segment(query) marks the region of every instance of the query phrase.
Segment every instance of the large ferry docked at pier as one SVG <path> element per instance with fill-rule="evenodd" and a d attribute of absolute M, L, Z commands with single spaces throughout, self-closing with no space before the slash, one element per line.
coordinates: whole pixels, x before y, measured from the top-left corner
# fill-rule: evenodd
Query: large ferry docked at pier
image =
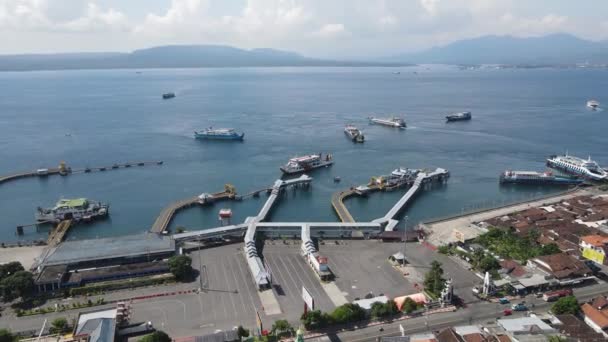
<path fill-rule="evenodd" d="M 306 172 L 310 171 L 310 170 L 322 167 L 329 166 L 333 164 L 333 159 L 331 154 L 326 154 L 318 153 L 320 154 L 315 154 L 298 157 L 291 158 L 286 164 L 280 167 L 281 171 L 286 174 L 294 174 Z"/>
<path fill-rule="evenodd" d="M 344 131 L 347 136 L 354 142 L 363 143 L 365 139 L 363 133 L 356 127 L 352 125 L 346 125 Z"/>
<path fill-rule="evenodd" d="M 85 221 L 107 216 L 109 212 L 109 205 L 102 203 L 89 200 L 85 198 L 80 198 L 76 199 L 60 199 L 53 208 L 42 208 L 38 207 L 35 217 L 38 222 L 48 222 L 57 223 L 63 220 Z"/>
<path fill-rule="evenodd" d="M 214 129 L 211 127 L 201 131 L 194 131 L 195 138 L 199 139 L 222 140 L 244 140 L 244 133 L 237 133 L 234 129 L 230 128 L 222 128 Z"/>
<path fill-rule="evenodd" d="M 608 173 L 603 169 L 594 161 L 589 158 L 586 160 L 565 154 L 565 156 L 559 156 L 555 155 L 551 156 L 547 160 L 547 165 L 550 167 L 561 170 L 571 174 L 595 181 L 602 181 L 608 179 Z"/>
<path fill-rule="evenodd" d="M 533 184 L 572 185 L 577 185 L 584 181 L 575 177 L 566 177 L 554 175 L 552 172 L 521 171 L 513 171 L 507 170 L 500 175 L 499 182 L 502 184 Z"/>
<path fill-rule="evenodd" d="M 369 117 L 370 123 L 374 124 L 378 124 L 386 126 L 394 127 L 403 129 L 407 128 L 406 123 L 403 119 L 397 117 L 387 118 L 383 118 Z"/>

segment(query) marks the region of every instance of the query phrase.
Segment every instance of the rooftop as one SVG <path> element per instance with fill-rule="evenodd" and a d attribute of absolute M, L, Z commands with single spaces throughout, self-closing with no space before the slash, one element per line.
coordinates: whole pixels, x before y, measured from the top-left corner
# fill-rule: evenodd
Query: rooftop
<path fill-rule="evenodd" d="M 599 310 L 588 303 L 586 303 L 581 306 L 581 309 L 586 317 L 592 321 L 598 326 L 602 329 L 608 328 L 608 308 L 602 309 L 604 310 Z"/>
<path fill-rule="evenodd" d="M 78 198 L 76 199 L 62 199 L 57 202 L 56 207 L 81 207 L 87 204 L 87 199 L 85 198 Z"/>
<path fill-rule="evenodd" d="M 535 263 L 551 272 L 556 278 L 560 279 L 570 277 L 583 276 L 591 273 L 591 270 L 581 261 L 564 253 L 559 253 L 550 255 L 540 256 L 532 260 L 535 262 Z"/>
<path fill-rule="evenodd" d="M 507 332 L 514 333 L 528 333 L 532 331 L 537 330 L 544 333 L 549 332 L 555 332 L 555 329 L 550 326 L 537 317 L 520 317 L 522 318 L 502 319 L 498 319 L 497 321 L 499 325 L 503 327 Z"/>
<path fill-rule="evenodd" d="M 562 323 L 555 327 L 559 329 L 560 333 L 572 339 L 579 341 L 592 342 L 596 342 L 605 341 L 605 337 L 601 334 L 596 332 L 591 328 L 584 322 L 573 315 L 570 314 L 566 315 L 559 315 L 555 317 Z"/>
<path fill-rule="evenodd" d="M 585 236 L 581 237 L 581 241 L 586 242 L 586 243 L 596 247 L 601 247 L 607 244 L 608 244 L 608 237 L 606 237 L 598 235 L 587 235 L 589 236 Z"/>
<path fill-rule="evenodd" d="M 165 237 L 152 233 L 144 233 L 140 234 L 97 239 L 69 241 L 64 242 L 50 250 L 46 258 L 41 264 L 47 266 L 65 264 L 103 259 L 144 255 L 146 254 L 167 253 L 175 250 L 175 242 L 169 237 Z"/>

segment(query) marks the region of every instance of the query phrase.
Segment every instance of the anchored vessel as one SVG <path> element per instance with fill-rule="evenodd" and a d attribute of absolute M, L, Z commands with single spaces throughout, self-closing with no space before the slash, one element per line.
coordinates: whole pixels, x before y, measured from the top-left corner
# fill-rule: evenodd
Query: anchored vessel
<path fill-rule="evenodd" d="M 591 100 L 587 101 L 587 107 L 593 110 L 596 110 L 600 105 L 598 101 L 594 100 Z"/>
<path fill-rule="evenodd" d="M 544 184 L 567 185 L 574 185 L 582 183 L 583 180 L 573 177 L 569 177 L 557 176 L 550 172 L 522 171 L 513 171 L 507 170 L 501 174 L 499 181 L 502 184 L 512 183 L 517 184 Z"/>
<path fill-rule="evenodd" d="M 60 199 L 53 208 L 47 208 L 47 209 L 38 207 L 35 217 L 38 222 L 52 222 L 56 223 L 65 220 L 73 220 L 78 221 L 85 220 L 90 220 L 107 216 L 109 212 L 109 205 L 102 203 L 89 200 L 85 198 L 80 198 L 76 199 Z"/>
<path fill-rule="evenodd" d="M 318 168 L 332 165 L 333 163 L 332 155 L 319 153 L 320 154 L 315 154 L 292 158 L 284 165 L 280 167 L 281 171 L 286 174 L 295 174 L 305 172 Z"/>
<path fill-rule="evenodd" d="M 244 133 L 237 133 L 234 129 L 228 128 L 224 128 L 214 129 L 211 127 L 201 131 L 194 131 L 195 138 L 200 139 L 226 140 L 244 140 Z"/>
<path fill-rule="evenodd" d="M 551 156 L 547 160 L 547 166 L 564 171 L 570 174 L 592 180 L 599 181 L 606 180 L 608 177 L 608 173 L 603 169 L 594 161 L 589 158 L 586 160 L 565 154 L 565 156 L 559 156 L 555 155 Z"/>
<path fill-rule="evenodd" d="M 363 143 L 365 138 L 361 131 L 359 129 L 352 125 L 346 125 L 344 131 L 347 136 L 354 142 Z"/>
<path fill-rule="evenodd" d="M 162 96 L 163 99 L 170 99 L 175 97 L 175 94 L 171 92 L 172 93 L 164 93 Z"/>
<path fill-rule="evenodd" d="M 395 117 L 389 118 L 382 118 L 370 117 L 369 119 L 371 124 L 378 124 L 386 126 L 395 127 L 403 129 L 407 127 L 406 123 L 403 119 Z"/>
<path fill-rule="evenodd" d="M 447 122 L 458 121 L 466 121 L 472 119 L 471 112 L 467 111 L 468 112 L 453 113 L 455 114 L 447 115 L 446 118 Z"/>

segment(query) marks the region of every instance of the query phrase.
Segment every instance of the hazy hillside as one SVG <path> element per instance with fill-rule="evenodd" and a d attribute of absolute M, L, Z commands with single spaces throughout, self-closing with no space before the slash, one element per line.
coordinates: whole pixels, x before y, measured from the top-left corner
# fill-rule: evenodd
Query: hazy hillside
<path fill-rule="evenodd" d="M 394 62 L 367 62 L 328 60 L 324 60 L 305 57 L 292 52 L 270 49 L 260 49 L 246 50 L 228 46 L 216 45 L 177 45 L 173 46 L 163 46 L 133 51 L 132 53 L 82 53 L 58 54 L 6 55 L 0 57 L 0 71 L 50 70 L 73 69 L 145 68 L 161 68 L 210 67 L 239 67 L 274 66 L 383 66 L 404 65 L 404 63 Z"/>
<path fill-rule="evenodd" d="M 508 36 L 487 36 L 471 39 L 458 41 L 441 47 L 436 47 L 418 53 L 397 55 L 384 60 L 419 63 L 466 64 L 568 64 L 589 62 L 594 63 L 608 63 L 608 43 L 587 41 L 568 34 L 554 34 L 549 36 L 526 38 L 519 38 Z"/>

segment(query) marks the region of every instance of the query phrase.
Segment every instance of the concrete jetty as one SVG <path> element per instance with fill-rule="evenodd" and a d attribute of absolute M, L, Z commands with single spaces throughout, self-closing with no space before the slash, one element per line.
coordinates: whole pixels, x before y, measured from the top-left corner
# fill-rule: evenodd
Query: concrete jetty
<path fill-rule="evenodd" d="M 353 188 L 348 190 L 339 192 L 333 194 L 331 202 L 332 206 L 338 217 L 342 222 L 356 222 L 352 216 L 344 204 L 344 200 L 352 196 L 357 194 Z"/>
<path fill-rule="evenodd" d="M 59 167 L 49 168 L 43 168 L 31 171 L 22 172 L 18 172 L 10 175 L 0 176 L 0 184 L 5 183 L 23 178 L 36 177 L 45 177 L 53 175 L 67 175 L 79 173 L 89 173 L 95 171 L 102 171 L 113 170 L 123 168 L 129 168 L 133 166 L 162 165 L 164 161 L 139 161 L 137 162 L 116 163 L 109 166 L 87 167 L 73 169 L 62 162 Z"/>
<path fill-rule="evenodd" d="M 66 235 L 68 231 L 72 225 L 72 220 L 64 220 L 59 223 L 56 227 L 52 229 L 47 240 L 47 244 L 50 248 L 58 245 L 64 240 Z"/>
<path fill-rule="evenodd" d="M 400 199 L 387 213 L 384 217 L 373 220 L 373 222 L 383 223 L 386 224 L 385 230 L 390 231 L 394 230 L 394 229 L 398 223 L 394 218 L 409 202 L 418 192 L 425 183 L 436 180 L 443 182 L 449 177 L 449 173 L 446 169 L 438 168 L 431 173 L 421 172 L 418 173 L 414 182 L 410 188 Z"/>

